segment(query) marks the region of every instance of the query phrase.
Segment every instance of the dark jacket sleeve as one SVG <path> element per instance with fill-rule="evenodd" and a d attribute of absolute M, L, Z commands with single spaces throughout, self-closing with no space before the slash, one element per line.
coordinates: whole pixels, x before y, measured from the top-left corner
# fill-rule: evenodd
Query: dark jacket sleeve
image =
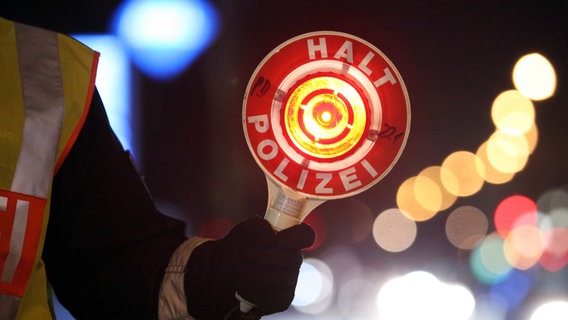
<path fill-rule="evenodd" d="M 54 180 L 52 192 L 50 216 L 43 256 L 49 280 L 62 304 L 78 319 L 157 319 L 157 299 L 164 270 L 172 253 L 179 244 L 185 240 L 184 223 L 170 218 L 157 211 L 146 189 L 130 159 L 115 136 L 111 129 L 99 95 L 95 93 L 86 121 L 77 140 Z"/>

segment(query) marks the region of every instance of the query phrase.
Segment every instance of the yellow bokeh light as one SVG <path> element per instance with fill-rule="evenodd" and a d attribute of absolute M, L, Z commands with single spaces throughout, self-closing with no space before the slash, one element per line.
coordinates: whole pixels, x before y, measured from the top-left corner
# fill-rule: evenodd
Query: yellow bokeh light
<path fill-rule="evenodd" d="M 501 93 L 494 101 L 491 110 L 492 119 L 496 127 L 500 130 L 510 135 L 522 135 L 529 131 L 534 124 L 535 120 L 535 113 L 534 106 L 530 99 L 523 95 L 518 90 L 509 90 Z"/>
<path fill-rule="evenodd" d="M 451 154 L 443 161 L 442 166 L 443 170 L 441 172 L 442 182 L 447 191 L 457 196 L 466 197 L 464 196 L 469 196 L 479 191 L 483 185 L 485 176 L 485 168 L 483 162 L 479 157 L 472 153 L 467 151 L 458 151 Z M 450 180 L 451 182 L 454 176 L 457 180 L 457 183 L 448 183 Z"/>
<path fill-rule="evenodd" d="M 299 85 L 291 94 L 286 103 L 284 116 L 286 132 L 297 147 L 308 155 L 318 158 L 330 159 L 341 156 L 347 153 L 360 142 L 367 127 L 367 111 L 363 100 L 356 89 L 348 83 L 338 78 L 327 76 L 322 76 L 309 79 Z"/>
<path fill-rule="evenodd" d="M 531 127 L 529 131 L 524 134 L 525 139 L 528 145 L 528 151 L 529 155 L 533 153 L 538 143 L 538 129 L 536 123 Z"/>
<path fill-rule="evenodd" d="M 487 150 L 488 141 L 486 141 L 477 149 L 476 155 L 483 161 L 485 168 L 485 181 L 492 184 L 503 184 L 508 182 L 512 180 L 515 175 L 515 172 L 504 172 L 494 167 L 488 157 Z"/>
<path fill-rule="evenodd" d="M 428 177 L 419 175 L 415 177 L 414 184 L 414 195 L 418 203 L 424 208 L 430 211 L 436 212 L 440 210 L 442 203 L 442 193 L 439 186 L 431 179 Z"/>
<path fill-rule="evenodd" d="M 531 53 L 520 58 L 515 65 L 512 76 L 515 87 L 525 96 L 536 101 L 547 99 L 553 95 L 556 89 L 556 73 L 552 64 L 545 57 L 538 53 Z"/>
<path fill-rule="evenodd" d="M 399 187 L 397 194 L 397 203 L 398 207 L 405 216 L 412 220 L 417 221 L 423 221 L 431 219 L 438 211 L 436 209 L 432 209 L 424 207 L 416 197 L 417 192 L 416 191 L 415 186 L 417 178 L 415 177 L 411 177 L 402 183 Z"/>
<path fill-rule="evenodd" d="M 489 139 L 487 142 L 487 157 L 493 168 L 504 173 L 515 173 L 521 171 L 527 163 L 530 149 L 527 141 L 524 135 L 518 136 L 511 136 L 497 130 Z"/>
<path fill-rule="evenodd" d="M 439 166 L 431 166 L 426 168 L 419 173 L 418 177 L 423 177 L 427 178 L 431 181 L 436 184 L 436 194 L 438 191 L 441 198 L 439 202 L 436 198 L 436 202 L 440 206 L 436 208 L 437 211 L 441 211 L 446 209 L 453 205 L 457 198 L 456 195 L 447 191 L 442 180 L 442 171 L 445 171 L 445 184 L 450 185 L 452 189 L 456 188 L 458 182 L 456 177 L 451 173 Z"/>

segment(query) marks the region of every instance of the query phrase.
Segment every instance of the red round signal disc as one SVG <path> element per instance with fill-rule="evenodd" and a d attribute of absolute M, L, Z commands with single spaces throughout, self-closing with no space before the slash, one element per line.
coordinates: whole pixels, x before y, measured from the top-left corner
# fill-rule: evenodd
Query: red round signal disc
<path fill-rule="evenodd" d="M 323 31 L 303 34 L 285 42 L 269 53 L 257 67 L 248 84 L 243 101 L 243 127 L 248 146 L 255 159 L 270 179 L 281 185 L 312 198 L 331 199 L 346 197 L 366 190 L 384 177 L 391 169 L 399 158 L 406 143 L 410 127 L 410 103 L 404 82 L 392 62 L 379 50 L 368 42 L 352 35 L 337 32 Z"/>

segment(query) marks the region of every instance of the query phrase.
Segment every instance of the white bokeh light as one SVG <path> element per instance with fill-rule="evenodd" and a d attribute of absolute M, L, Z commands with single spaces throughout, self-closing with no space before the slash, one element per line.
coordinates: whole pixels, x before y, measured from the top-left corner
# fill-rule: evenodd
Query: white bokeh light
<path fill-rule="evenodd" d="M 292 304 L 295 306 L 300 307 L 308 305 L 316 301 L 320 295 L 322 288 L 322 283 L 323 281 L 321 273 L 311 264 L 306 260 L 301 266 L 299 274 L 297 287 L 295 292 L 295 296 Z"/>
<path fill-rule="evenodd" d="M 516 88 L 524 95 L 532 100 L 543 100 L 549 98 L 554 94 L 556 87 L 556 74 L 553 66 L 545 57 L 538 53 L 533 53 L 524 56 L 517 61 L 513 71 L 513 81 Z"/>
<path fill-rule="evenodd" d="M 382 320 L 408 320 L 421 319 L 425 320 L 429 319 L 436 320 L 469 320 L 475 308 L 475 300 L 470 290 L 460 284 L 447 284 L 438 280 L 435 276 L 430 273 L 422 271 L 415 271 L 400 277 L 389 280 L 380 290 L 376 302 Z"/>
<path fill-rule="evenodd" d="M 568 301 L 562 301 L 553 301 L 543 304 L 536 309 L 530 318 L 530 320 L 563 320 L 567 318 L 568 312 Z"/>
<path fill-rule="evenodd" d="M 295 292 L 295 296 L 292 302 L 292 306 L 297 310 L 303 313 L 312 314 L 317 314 L 325 311 L 330 306 L 333 287 L 333 275 L 329 266 L 324 262 L 318 259 L 312 258 L 306 258 L 301 266 Z"/>
<path fill-rule="evenodd" d="M 100 53 L 99 61 L 96 78 L 96 86 L 105 107 L 111 127 L 126 150 L 130 150 L 136 157 L 136 152 L 134 152 L 131 124 L 132 123 L 130 106 L 131 75 L 128 58 L 121 42 L 115 36 L 108 34 L 78 34 L 73 36 L 81 42 Z"/>

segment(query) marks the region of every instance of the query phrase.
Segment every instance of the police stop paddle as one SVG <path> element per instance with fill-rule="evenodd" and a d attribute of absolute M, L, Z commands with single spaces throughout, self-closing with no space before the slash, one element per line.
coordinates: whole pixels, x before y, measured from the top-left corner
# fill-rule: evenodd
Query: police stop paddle
<path fill-rule="evenodd" d="M 399 73 L 391 61 L 378 49 L 366 41 L 350 34 L 328 31 L 321 31 L 300 35 L 283 43 L 269 53 L 258 66 L 251 77 L 244 96 L 242 119 L 244 132 L 248 146 L 254 158 L 266 175 L 269 191 L 269 199 L 265 218 L 270 221 L 277 231 L 299 223 L 317 206 L 327 200 L 348 197 L 367 190 L 387 175 L 401 155 L 409 134 L 410 124 L 410 104 L 407 90 Z"/>

